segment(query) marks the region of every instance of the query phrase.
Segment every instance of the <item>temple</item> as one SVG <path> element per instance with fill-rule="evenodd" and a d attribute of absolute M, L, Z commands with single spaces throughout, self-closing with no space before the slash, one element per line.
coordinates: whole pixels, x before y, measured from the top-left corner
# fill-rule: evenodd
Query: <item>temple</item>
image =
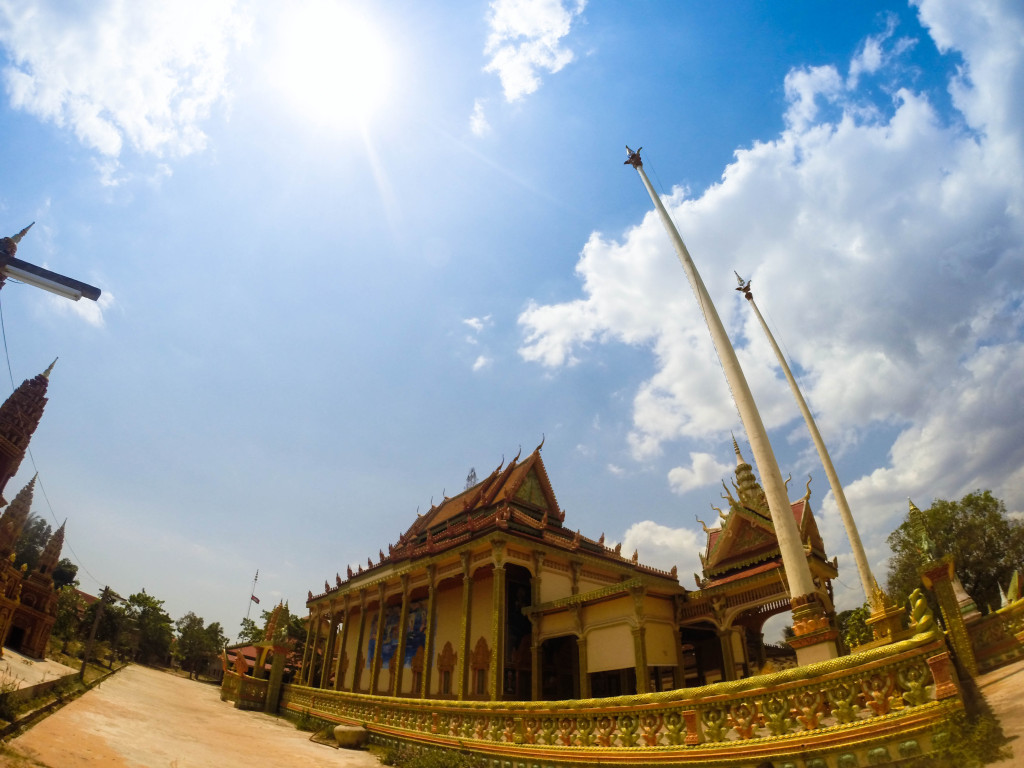
<path fill-rule="evenodd" d="M 53 572 L 59 562 L 66 528 L 63 524 L 48 540 L 35 567 L 30 572 L 26 564 L 18 565 L 16 561 L 16 545 L 29 516 L 36 480 L 34 476 L 18 493 L 0 517 L 0 656 L 4 645 L 30 657 L 43 658 L 56 617 L 57 596 L 53 580 Z M 30 439 L 38 426 L 45 406 L 49 375 L 53 368 L 53 364 L 44 372 L 23 382 L 0 407 L 0 506 L 7 504 L 2 495 L 6 484 L 17 472 L 26 453 Z"/>
<path fill-rule="evenodd" d="M 499 467 L 481 482 L 431 508 L 374 559 L 308 595 L 309 637 L 299 681 L 308 686 L 349 692 L 431 699 L 528 701 L 573 699 L 664 691 L 757 675 L 766 662 L 762 631 L 765 620 L 791 607 L 779 549 L 764 493 L 736 445 L 736 479 L 726 491 L 727 511 L 719 510 L 721 525 L 710 530 L 697 590 L 681 587 L 674 567 L 670 573 L 640 563 L 637 551 L 629 554 L 567 526 L 538 449 Z M 835 563 L 828 561 L 810 507 L 808 492 L 790 506 L 823 604 L 832 612 L 831 581 L 836 575 Z"/>

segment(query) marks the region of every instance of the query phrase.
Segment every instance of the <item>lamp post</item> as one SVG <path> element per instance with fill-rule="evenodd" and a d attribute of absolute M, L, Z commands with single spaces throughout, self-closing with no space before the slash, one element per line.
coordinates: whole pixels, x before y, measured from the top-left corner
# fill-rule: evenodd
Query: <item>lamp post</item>
<path fill-rule="evenodd" d="M 12 278 L 63 297 L 76 301 L 83 297 L 97 301 L 102 291 L 96 287 L 15 258 L 18 244 L 35 222 L 11 237 L 0 238 L 0 289 L 8 277 Z"/>

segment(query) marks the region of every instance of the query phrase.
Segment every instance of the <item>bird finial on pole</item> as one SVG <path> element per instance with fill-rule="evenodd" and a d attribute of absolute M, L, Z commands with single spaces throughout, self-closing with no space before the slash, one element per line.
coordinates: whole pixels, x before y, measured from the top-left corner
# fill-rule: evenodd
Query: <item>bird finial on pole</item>
<path fill-rule="evenodd" d="M 628 157 L 624 164 L 628 164 L 636 168 L 642 167 L 643 164 L 640 155 L 641 147 L 634 151 L 626 145 L 626 149 Z"/>

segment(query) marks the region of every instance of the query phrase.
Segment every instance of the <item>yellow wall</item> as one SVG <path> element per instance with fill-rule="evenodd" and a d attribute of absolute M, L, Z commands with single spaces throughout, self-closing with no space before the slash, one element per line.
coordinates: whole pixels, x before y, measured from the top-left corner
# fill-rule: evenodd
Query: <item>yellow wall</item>
<path fill-rule="evenodd" d="M 571 573 L 567 570 L 552 570 L 546 563 L 541 573 L 540 602 L 547 602 L 571 595 Z"/>
<path fill-rule="evenodd" d="M 634 645 L 630 625 L 622 623 L 594 628 L 587 633 L 587 673 L 607 671 L 635 667 Z"/>
<path fill-rule="evenodd" d="M 462 620 L 461 613 L 462 587 L 461 583 L 452 588 L 437 592 L 435 597 L 436 609 L 434 644 L 431 659 L 425 660 L 431 667 L 431 680 L 429 696 L 439 696 L 441 691 L 441 676 L 437 668 L 437 660 L 446 643 L 450 642 L 456 654 L 456 670 L 462 662 L 462 650 L 459 646 L 459 634 Z M 452 694 L 456 693 L 455 688 L 457 674 L 453 669 L 452 680 Z"/>
<path fill-rule="evenodd" d="M 677 666 L 678 660 L 675 648 L 676 638 L 675 632 L 672 625 L 654 622 L 647 622 L 645 627 L 647 662 L 649 666 Z"/>
<path fill-rule="evenodd" d="M 494 648 L 491 633 L 493 619 L 492 608 L 492 591 L 493 579 L 491 574 L 481 575 L 478 571 L 478 575 L 474 576 L 472 603 L 471 628 L 469 634 L 469 644 L 470 654 L 475 649 L 478 639 L 482 636 L 488 644 L 488 648 Z"/>

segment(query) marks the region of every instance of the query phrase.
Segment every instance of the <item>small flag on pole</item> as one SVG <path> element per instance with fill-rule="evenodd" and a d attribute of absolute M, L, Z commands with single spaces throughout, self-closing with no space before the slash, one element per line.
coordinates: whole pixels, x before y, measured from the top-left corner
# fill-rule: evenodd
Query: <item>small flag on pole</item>
<path fill-rule="evenodd" d="M 251 601 L 257 603 L 255 604 L 259 604 L 260 602 L 259 598 L 254 595 L 251 595 Z"/>

